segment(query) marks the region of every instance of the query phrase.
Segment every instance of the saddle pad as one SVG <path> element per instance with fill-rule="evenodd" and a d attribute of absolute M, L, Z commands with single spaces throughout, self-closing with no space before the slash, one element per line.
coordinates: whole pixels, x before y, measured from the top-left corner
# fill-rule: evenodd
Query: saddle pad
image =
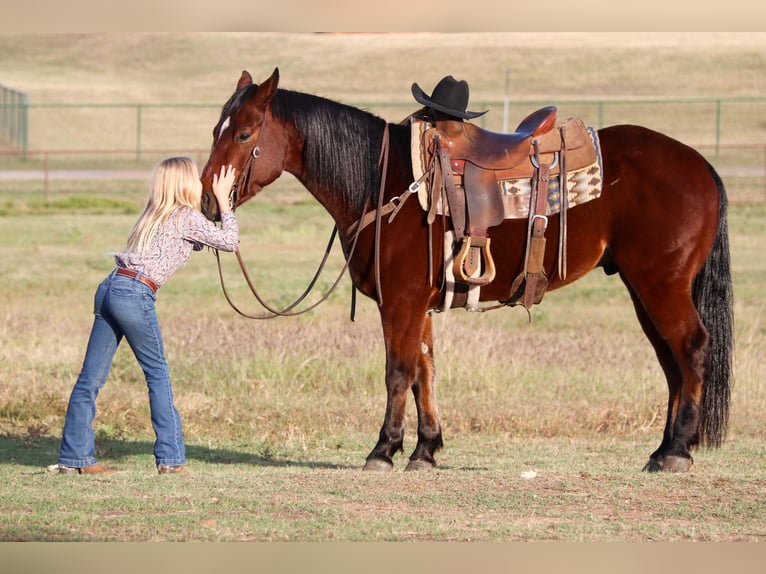
<path fill-rule="evenodd" d="M 601 154 L 598 136 L 596 129 L 588 126 L 587 131 L 591 138 L 596 154 L 596 161 L 589 166 L 584 168 L 567 172 L 567 192 L 569 209 L 600 197 L 603 183 Z M 522 179 L 505 179 L 498 182 L 502 196 L 504 207 L 505 219 L 528 218 L 529 214 L 532 178 Z M 547 215 L 551 215 L 561 212 L 561 174 L 550 177 L 548 187 L 548 206 Z"/>
<path fill-rule="evenodd" d="M 587 131 L 595 152 L 596 161 L 584 168 L 567 172 L 567 184 L 569 209 L 600 197 L 603 182 L 602 177 L 602 162 L 599 139 L 596 128 L 588 126 Z M 532 178 L 521 178 L 519 179 L 499 179 L 498 190 L 502 197 L 504 208 L 504 219 L 528 219 L 532 184 Z M 427 150 L 422 149 L 423 136 L 431 126 L 426 122 L 415 119 L 411 120 L 411 155 L 414 179 L 419 181 L 427 168 Z M 561 182 L 560 175 L 550 176 L 548 191 L 548 215 L 559 213 L 561 206 Z M 425 181 L 418 186 L 418 199 L 422 209 L 428 212 L 430 191 Z M 441 196 L 438 197 L 437 214 L 448 214 L 448 207 L 442 204 Z"/>

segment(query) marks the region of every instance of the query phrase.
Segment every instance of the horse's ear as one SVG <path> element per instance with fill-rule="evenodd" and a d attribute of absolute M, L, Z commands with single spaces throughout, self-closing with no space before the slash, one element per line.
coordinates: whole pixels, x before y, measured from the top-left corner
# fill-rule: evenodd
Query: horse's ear
<path fill-rule="evenodd" d="M 279 72 L 278 68 L 275 68 L 271 76 L 260 85 L 256 97 L 256 105 L 261 109 L 265 109 L 268 104 L 276 93 L 279 81 Z"/>
<path fill-rule="evenodd" d="M 253 83 L 252 76 L 245 70 L 243 70 L 239 80 L 237 86 L 236 90 L 239 91 L 245 87 Z"/>

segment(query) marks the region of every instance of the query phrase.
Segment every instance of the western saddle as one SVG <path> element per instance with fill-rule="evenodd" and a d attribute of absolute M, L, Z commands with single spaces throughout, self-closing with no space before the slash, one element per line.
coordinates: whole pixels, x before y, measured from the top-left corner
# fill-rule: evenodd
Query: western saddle
<path fill-rule="evenodd" d="M 428 167 L 422 178 L 426 183 L 428 224 L 433 222 L 438 210 L 450 216 L 455 235 L 454 277 L 467 285 L 482 286 L 489 284 L 495 278 L 495 268 L 490 249 L 489 228 L 500 224 L 506 216 L 499 182 L 503 180 L 530 178 L 532 186 L 529 202 L 528 229 L 524 267 L 513 283 L 511 298 L 502 303 L 510 305 L 522 304 L 527 310 L 542 300 L 548 281 L 543 265 L 548 221 L 548 183 L 551 175 L 560 174 L 561 206 L 559 245 L 559 275 L 566 276 L 566 210 L 568 206 L 567 163 L 573 170 L 592 164 L 597 156 L 587 129 L 579 119 L 572 118 L 557 127 L 557 107 L 549 106 L 535 111 L 524 119 L 513 133 L 502 134 L 489 131 L 470 123 L 449 119 L 427 124 L 420 143 L 421 164 Z M 479 274 L 483 260 L 483 271 Z"/>

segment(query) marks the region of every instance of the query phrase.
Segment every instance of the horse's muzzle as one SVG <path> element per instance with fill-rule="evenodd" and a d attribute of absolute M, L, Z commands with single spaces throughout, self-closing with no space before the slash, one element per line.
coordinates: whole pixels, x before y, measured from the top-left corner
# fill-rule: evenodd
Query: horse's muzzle
<path fill-rule="evenodd" d="M 211 191 L 205 191 L 202 195 L 200 205 L 202 213 L 208 219 L 212 221 L 220 221 L 220 212 L 216 200 Z"/>

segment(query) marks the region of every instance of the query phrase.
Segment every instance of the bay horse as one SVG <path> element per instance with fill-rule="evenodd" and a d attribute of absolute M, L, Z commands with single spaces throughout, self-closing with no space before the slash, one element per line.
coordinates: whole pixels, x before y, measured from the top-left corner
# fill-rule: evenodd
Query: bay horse
<path fill-rule="evenodd" d="M 422 208 L 414 199 L 402 205 L 395 219 L 385 217 L 355 233 L 347 231 L 365 214 L 404 192 L 413 181 L 409 126 L 390 123 L 364 110 L 310 94 L 278 88 L 279 72 L 277 67 L 268 79 L 257 85 L 247 71 L 243 71 L 214 128 L 211 153 L 202 173 L 204 214 L 213 221 L 221 216 L 211 192 L 212 178 L 222 165 L 233 164 L 240 176 L 232 191 L 233 208 L 246 202 L 285 171 L 293 174 L 330 214 L 336 223 L 353 286 L 361 293 L 378 301 L 385 346 L 386 410 L 377 443 L 367 457 L 364 470 L 392 470 L 394 454 L 403 450 L 405 403 L 411 390 L 417 409 L 417 443 L 406 470 L 430 469 L 436 465 L 434 454 L 444 444 L 435 393 L 434 341 L 431 314 L 444 300 L 443 241 L 433 241 L 429 251 L 429 232 L 441 238 L 449 218 L 437 218 L 431 231 Z M 599 129 L 603 167 L 603 190 L 600 198 L 568 210 L 568 272 L 564 279 L 555 272 L 558 225 L 552 224 L 544 260 L 551 290 L 567 286 L 598 266 L 608 275 L 618 275 L 629 292 L 640 325 L 654 349 L 668 384 L 667 416 L 661 442 L 642 469 L 649 471 L 689 471 L 693 461 L 690 451 L 696 446 L 720 447 L 728 426 L 732 361 L 732 291 L 725 187 L 713 167 L 695 150 L 661 133 L 633 125 L 619 125 Z M 511 296 L 511 284 L 524 265 L 527 220 L 509 219 L 490 230 L 496 269 L 495 279 L 481 289 L 480 301 L 503 302 Z M 386 132 L 388 161 L 380 161 Z"/>

